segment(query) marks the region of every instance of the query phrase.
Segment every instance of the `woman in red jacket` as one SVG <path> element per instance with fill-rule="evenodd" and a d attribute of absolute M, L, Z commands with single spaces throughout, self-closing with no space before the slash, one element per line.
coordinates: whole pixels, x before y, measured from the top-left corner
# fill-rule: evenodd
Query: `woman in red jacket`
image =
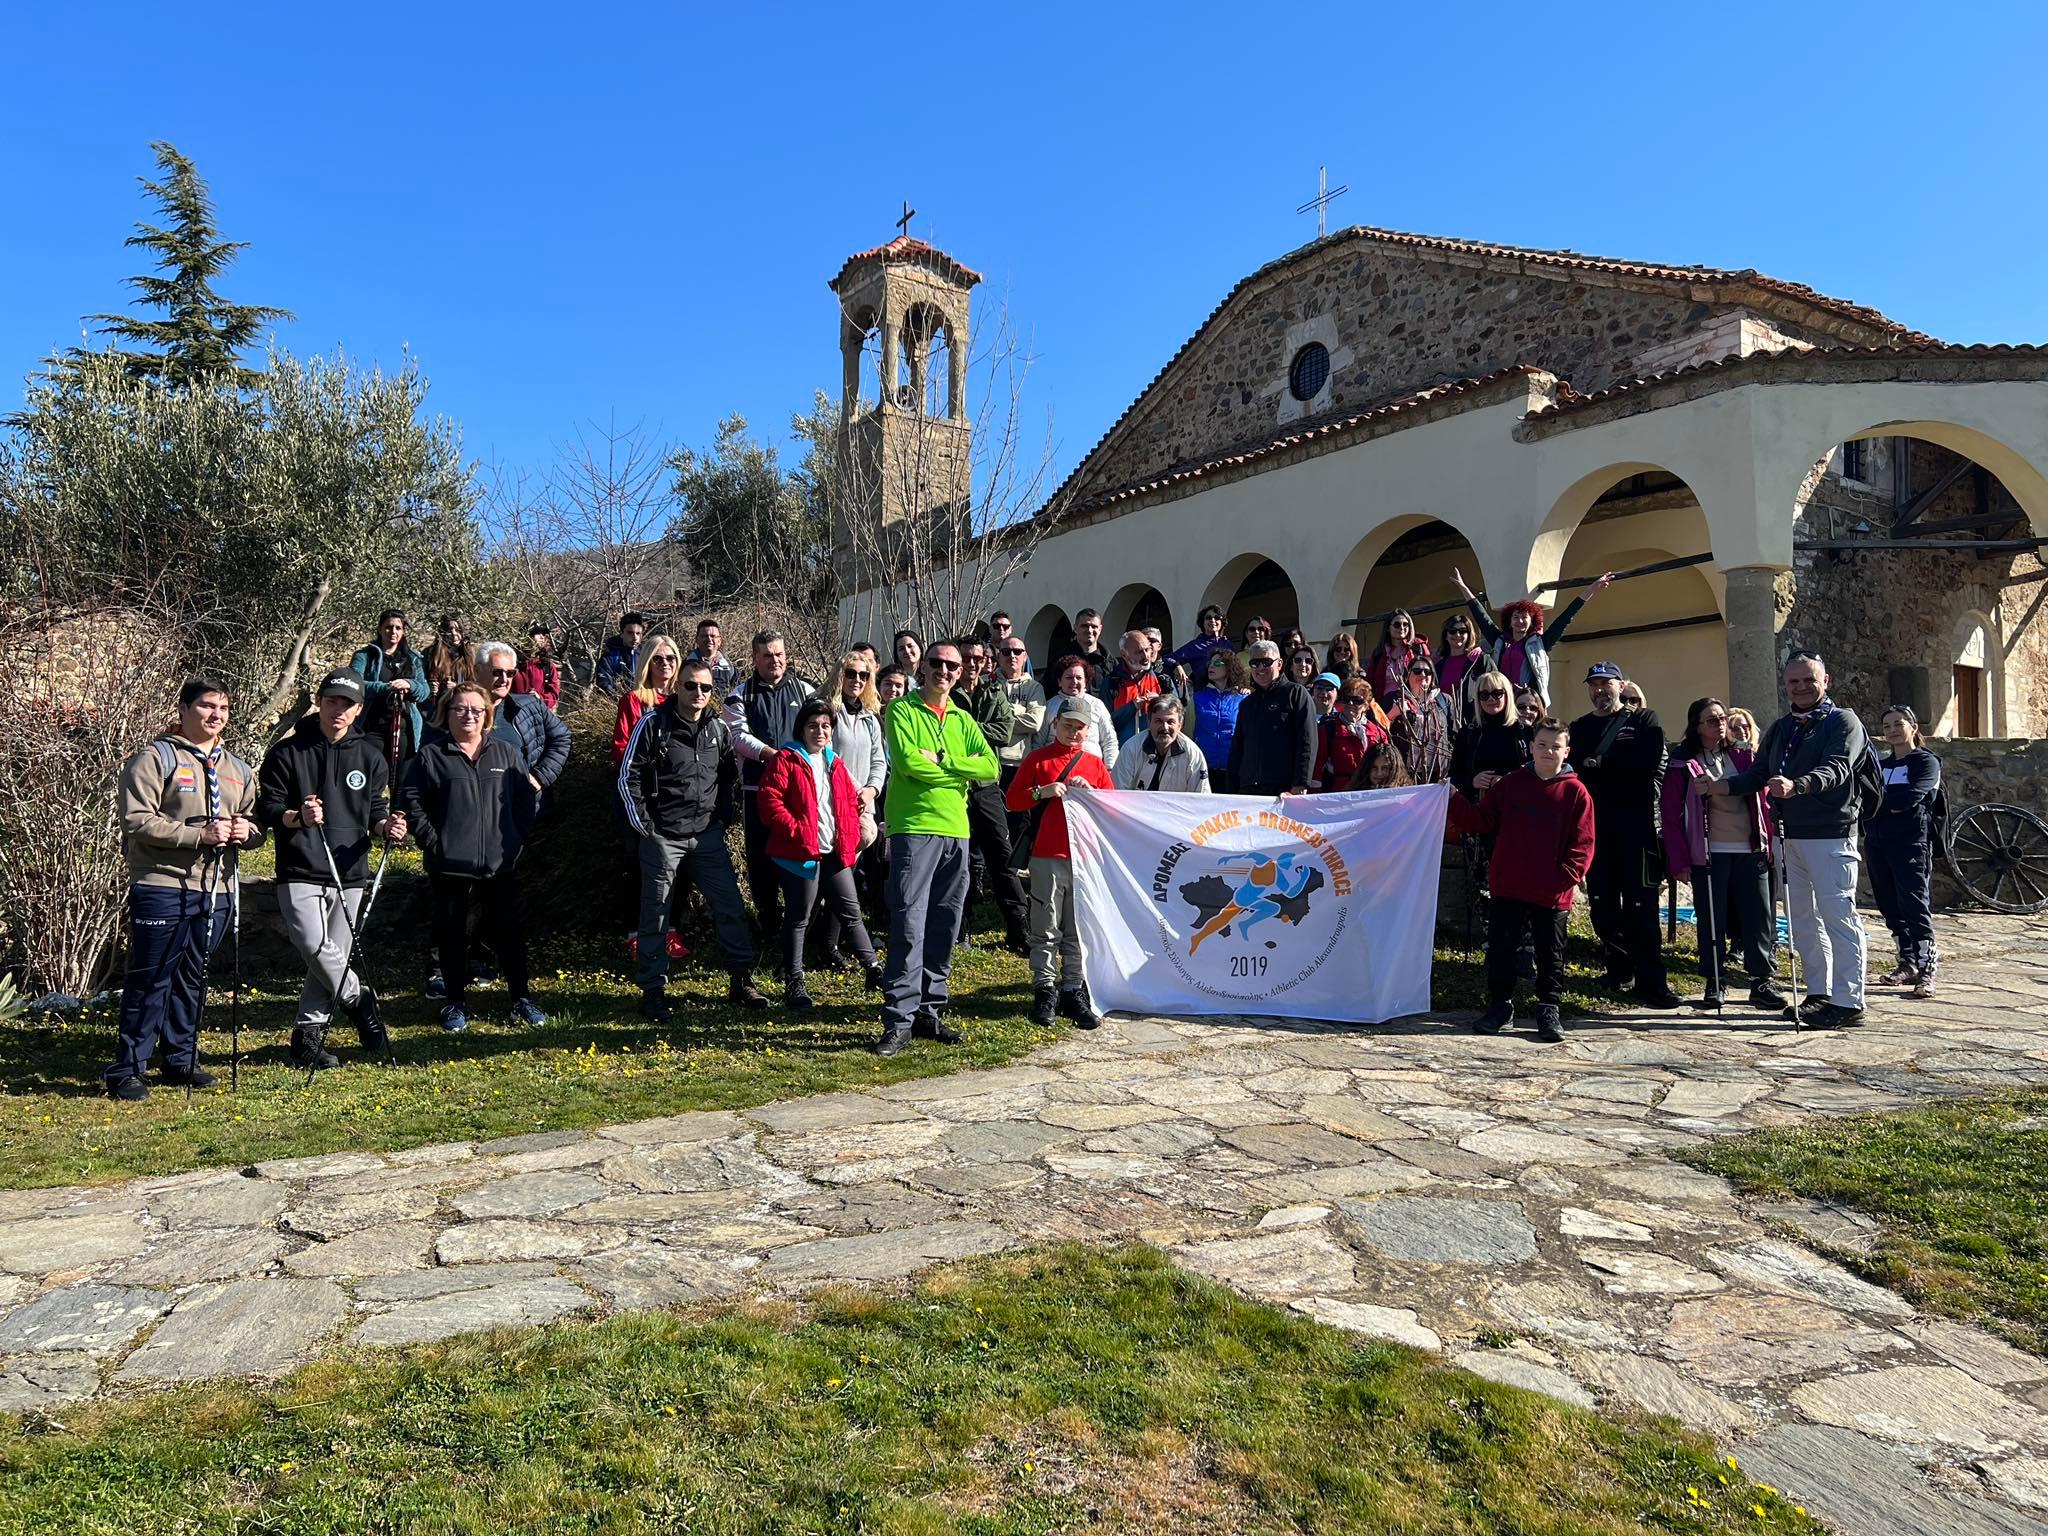
<path fill-rule="evenodd" d="M 635 660 L 633 684 L 620 699 L 611 754 L 615 768 L 622 760 L 636 724 L 644 712 L 661 704 L 673 690 L 680 671 L 681 654 L 674 640 L 666 635 L 656 635 L 644 640 Z M 724 701 L 713 699 L 713 708 L 718 707 Z"/>
<path fill-rule="evenodd" d="M 794 724 L 794 740 L 773 754 L 757 790 L 758 811 L 766 833 L 766 851 L 781 879 L 784 913 L 782 935 L 786 1004 L 794 1010 L 816 1006 L 804 983 L 804 948 L 811 910 L 822 889 L 873 990 L 879 986 L 882 970 L 864 923 L 852 875 L 860 840 L 860 796 L 833 746 L 833 706 L 827 698 L 813 697 L 800 706 Z"/>

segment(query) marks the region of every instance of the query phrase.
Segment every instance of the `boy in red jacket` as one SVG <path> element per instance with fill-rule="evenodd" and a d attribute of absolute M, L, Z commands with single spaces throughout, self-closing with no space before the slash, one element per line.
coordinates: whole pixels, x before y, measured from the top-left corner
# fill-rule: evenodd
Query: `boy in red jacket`
<path fill-rule="evenodd" d="M 1592 863 L 1596 824 L 1590 795 L 1568 764 L 1569 728 L 1559 721 L 1545 719 L 1536 728 L 1529 765 L 1500 778 L 1485 794 L 1478 812 L 1484 831 L 1496 837 L 1490 868 L 1486 971 L 1489 1008 L 1473 1026 L 1480 1033 L 1495 1034 L 1513 1022 L 1519 946 L 1526 930 L 1536 952 L 1537 1038 L 1554 1043 L 1564 1039 L 1559 1010 L 1566 923 L 1575 888 L 1584 881 Z"/>
<path fill-rule="evenodd" d="M 1034 986 L 1032 1023 L 1049 1028 L 1061 1012 L 1082 1029 L 1094 1029 L 1101 1022 L 1087 991 L 1078 934 L 1073 911 L 1073 882 L 1064 799 L 1070 785 L 1085 784 L 1096 790 L 1111 790 L 1112 780 L 1100 757 L 1082 745 L 1088 733 L 1089 717 L 1082 709 L 1062 710 L 1065 698 L 1055 698 L 1047 713 L 1054 740 L 1023 758 L 1005 796 L 1008 810 L 1034 818 L 1029 865 L 1030 914 L 1028 927 Z"/>

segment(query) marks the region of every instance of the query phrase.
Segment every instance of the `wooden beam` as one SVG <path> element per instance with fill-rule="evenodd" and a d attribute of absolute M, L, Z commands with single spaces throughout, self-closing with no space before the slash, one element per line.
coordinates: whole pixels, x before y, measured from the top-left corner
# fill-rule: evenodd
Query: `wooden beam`
<path fill-rule="evenodd" d="M 1959 459 L 1955 465 L 1927 489 L 1911 499 L 1892 520 L 1892 537 L 1898 537 L 1942 494 L 1978 465 L 1967 459 Z"/>

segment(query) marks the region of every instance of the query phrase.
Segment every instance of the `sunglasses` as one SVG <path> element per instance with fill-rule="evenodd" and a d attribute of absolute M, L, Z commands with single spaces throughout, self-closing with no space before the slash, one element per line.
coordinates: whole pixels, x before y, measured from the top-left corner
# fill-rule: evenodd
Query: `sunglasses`
<path fill-rule="evenodd" d="M 933 658 L 927 660 L 926 664 L 929 669 L 937 672 L 956 673 L 962 670 L 963 666 L 961 662 Z"/>
<path fill-rule="evenodd" d="M 516 670 L 510 669 L 495 668 L 489 670 L 487 676 L 497 680 L 508 680 L 516 678 Z"/>
<path fill-rule="evenodd" d="M 845 679 L 863 681 L 871 677 L 870 672 L 849 667 L 843 669 L 842 674 Z"/>
<path fill-rule="evenodd" d="M 1020 645 L 1018 646 L 1011 646 L 1004 649 L 1004 654 L 1015 656 L 1022 656 L 1027 654 L 1027 648 Z"/>
<path fill-rule="evenodd" d="M 1476 696 L 1481 700 L 1505 700 L 1508 695 L 1504 690 L 1480 690 Z"/>
<path fill-rule="evenodd" d="M 1262 658 L 1253 658 L 1249 665 L 1254 668 L 1279 666 L 1278 658 Z"/>
<path fill-rule="evenodd" d="M 1700 717 L 1702 723 L 1711 723 L 1726 724 L 1729 718 L 1726 714 L 1707 714 Z"/>
<path fill-rule="evenodd" d="M 1413 666 L 1408 669 L 1408 675 L 1413 676 L 1432 676 L 1433 674 L 1430 668 L 1423 666 Z"/>
<path fill-rule="evenodd" d="M 678 691 L 696 694 L 710 694 L 713 690 L 713 684 L 707 682 L 685 681 L 678 684 Z"/>

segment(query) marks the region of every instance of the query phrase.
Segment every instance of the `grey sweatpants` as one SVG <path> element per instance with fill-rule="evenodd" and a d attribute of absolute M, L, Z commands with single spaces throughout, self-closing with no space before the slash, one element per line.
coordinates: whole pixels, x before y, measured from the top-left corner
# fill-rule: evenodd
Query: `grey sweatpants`
<path fill-rule="evenodd" d="M 297 1022 L 302 1027 L 324 1027 L 332 1015 L 336 994 L 345 1006 L 355 1003 L 362 986 L 352 968 L 344 975 L 343 966 L 350 947 L 349 923 L 355 920 L 366 894 L 361 887 L 344 889 L 338 902 L 334 887 L 304 882 L 280 882 L 277 887 L 279 906 L 289 940 L 307 964 L 308 975 L 299 1003 Z"/>
<path fill-rule="evenodd" d="M 654 834 L 641 836 L 639 850 L 641 887 L 637 980 L 643 991 L 661 991 L 669 969 L 665 938 L 679 896 L 692 884 L 705 898 L 727 969 L 734 973 L 751 973 L 756 960 L 753 938 L 722 828 L 714 825 L 695 837 L 673 840 Z"/>
<path fill-rule="evenodd" d="M 890 928 L 882 987 L 884 996 L 883 1027 L 884 1035 L 908 1035 L 921 1008 L 942 1009 L 948 1001 L 951 956 L 969 880 L 969 840 L 930 834 L 899 833 L 890 837 L 890 865 L 887 889 Z"/>
<path fill-rule="evenodd" d="M 1074 912 L 1072 864 L 1070 859 L 1033 856 L 1030 862 L 1030 957 L 1035 989 L 1054 989 L 1056 977 L 1062 989 L 1072 991 L 1085 984 L 1082 954 Z"/>

